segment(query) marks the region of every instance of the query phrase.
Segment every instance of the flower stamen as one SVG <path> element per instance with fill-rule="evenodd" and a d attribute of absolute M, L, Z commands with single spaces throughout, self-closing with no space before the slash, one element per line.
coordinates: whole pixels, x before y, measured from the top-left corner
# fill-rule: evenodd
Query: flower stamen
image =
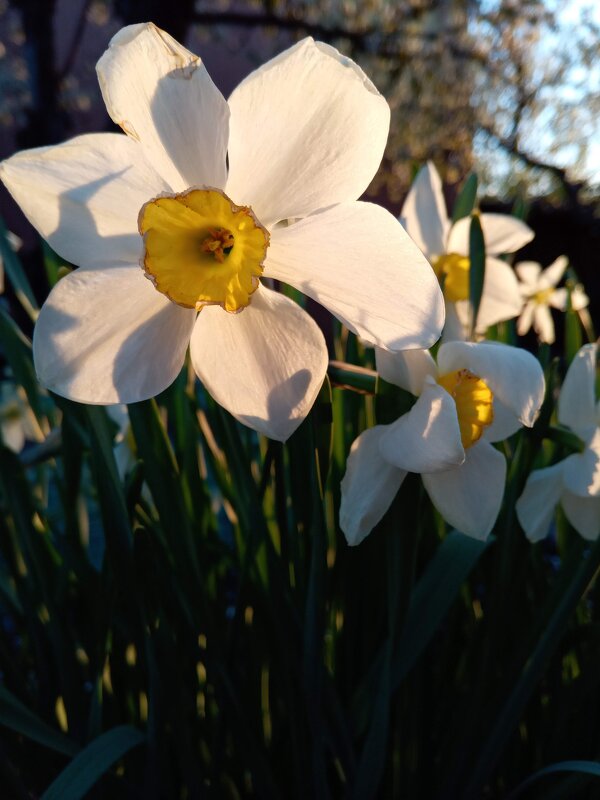
<path fill-rule="evenodd" d="M 485 428 L 492 424 L 494 418 L 493 405 L 493 393 L 482 379 L 467 369 L 459 369 L 439 377 L 437 381 L 455 400 L 462 444 L 465 449 L 469 448 L 480 439 Z"/>
<path fill-rule="evenodd" d="M 213 255 L 216 261 L 223 263 L 226 257 L 231 251 L 234 245 L 234 238 L 229 230 L 222 228 L 209 228 L 209 235 L 204 240 L 201 247 L 202 252 L 209 253 Z"/>

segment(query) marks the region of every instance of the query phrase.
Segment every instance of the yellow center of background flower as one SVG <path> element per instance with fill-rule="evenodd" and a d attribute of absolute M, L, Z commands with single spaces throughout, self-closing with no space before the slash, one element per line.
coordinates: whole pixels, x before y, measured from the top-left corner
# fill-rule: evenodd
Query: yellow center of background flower
<path fill-rule="evenodd" d="M 467 369 L 460 369 L 438 377 L 437 381 L 455 400 L 460 431 L 463 448 L 467 449 L 477 442 L 481 437 L 485 428 L 493 422 L 493 394 L 485 382 Z"/>
<path fill-rule="evenodd" d="M 443 284 L 444 293 L 447 299 L 452 302 L 469 299 L 469 279 L 470 261 L 468 257 L 455 253 L 450 253 L 439 256 L 432 264 L 438 280 Z"/>
<path fill-rule="evenodd" d="M 157 289 L 179 305 L 199 310 L 205 304 L 219 304 L 228 312 L 240 311 L 250 303 L 252 293 L 256 290 L 269 243 L 269 233 L 258 221 L 250 208 L 237 206 L 219 189 L 192 189 L 181 194 L 158 197 L 143 205 L 139 217 L 139 230 L 144 239 L 143 268 Z"/>
<path fill-rule="evenodd" d="M 536 304 L 541 305 L 547 305 L 554 291 L 554 288 L 550 288 L 536 292 L 533 296 L 533 299 Z"/>

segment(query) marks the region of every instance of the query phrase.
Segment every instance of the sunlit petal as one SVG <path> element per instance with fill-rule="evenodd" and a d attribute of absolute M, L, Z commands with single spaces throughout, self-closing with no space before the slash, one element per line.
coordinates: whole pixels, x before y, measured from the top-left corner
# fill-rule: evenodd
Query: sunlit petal
<path fill-rule="evenodd" d="M 261 286 L 253 296 L 251 304 L 238 314 L 229 314 L 218 306 L 206 306 L 199 315 L 191 339 L 190 352 L 194 368 L 213 398 L 243 423 L 273 439 L 285 441 L 309 413 L 323 382 L 328 362 L 326 345 L 320 329 L 308 314 L 290 299 Z"/>
<path fill-rule="evenodd" d="M 341 204 L 291 225 L 273 229 L 264 274 L 292 285 L 326 307 L 350 329 L 370 343 L 392 350 L 428 347 L 439 337 L 443 323 L 443 301 L 437 280 L 429 264 L 394 217 L 382 207 L 369 203 L 356 202 Z"/>
<path fill-rule="evenodd" d="M 387 426 L 375 426 L 362 433 L 353 443 L 346 465 L 346 472 L 341 484 L 341 501 L 339 519 L 340 527 L 350 545 L 357 545 L 365 538 L 382 518 L 394 499 L 407 473 L 393 466 L 384 460 L 379 451 L 380 443 L 387 432 Z"/>

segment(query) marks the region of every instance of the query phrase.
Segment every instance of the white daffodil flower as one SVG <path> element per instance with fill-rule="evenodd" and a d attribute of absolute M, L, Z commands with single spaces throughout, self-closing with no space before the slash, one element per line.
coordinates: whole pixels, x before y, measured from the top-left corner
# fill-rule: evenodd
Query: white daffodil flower
<path fill-rule="evenodd" d="M 566 517 L 575 530 L 585 539 L 596 540 L 600 534 L 600 406 L 595 395 L 598 349 L 597 344 L 587 344 L 578 351 L 567 372 L 558 400 L 558 419 L 561 424 L 571 429 L 586 444 L 583 452 L 572 455 L 552 466 L 532 472 L 516 505 L 516 510 L 519 521 L 528 538 L 533 542 L 541 540 L 548 534 L 557 504 L 560 502 Z"/>
<path fill-rule="evenodd" d="M 446 304 L 446 326 L 444 330 L 444 340 L 466 338 L 469 325 L 469 241 L 470 217 L 464 218 L 452 225 L 447 213 L 440 176 L 432 162 L 428 162 L 418 173 L 401 210 L 400 220 L 410 236 L 430 261 L 439 279 L 443 281 Z M 476 333 L 483 334 L 490 325 L 518 316 L 523 306 L 517 278 L 511 267 L 496 256 L 517 251 L 533 238 L 533 231 L 522 221 L 512 216 L 493 213 L 481 213 L 480 220 L 486 247 L 486 256 L 483 292 L 477 318 Z"/>
<path fill-rule="evenodd" d="M 525 303 L 517 323 L 517 331 L 520 336 L 526 334 L 532 325 L 541 342 L 552 344 L 555 340 L 555 331 L 550 306 L 564 312 L 567 307 L 567 288 L 556 288 L 563 276 L 568 264 L 568 259 L 564 256 L 560 256 L 544 270 L 535 262 L 522 262 L 516 265 L 515 269 L 520 281 L 520 292 Z M 572 308 L 577 312 L 588 306 L 589 299 L 581 287 L 577 285 L 571 293 Z"/>
<path fill-rule="evenodd" d="M 194 369 L 214 398 L 244 423 L 275 439 L 286 440 L 307 414 L 321 386 L 327 366 L 327 351 L 322 333 L 312 318 L 291 300 L 260 283 L 261 277 L 285 281 L 324 305 L 348 327 L 369 342 L 392 350 L 428 346 L 438 338 L 443 324 L 443 303 L 432 269 L 392 215 L 379 206 L 355 200 L 366 190 L 381 161 L 388 133 L 389 105 L 357 65 L 330 46 L 306 38 L 247 77 L 226 101 L 211 80 L 201 60 L 151 23 L 126 27 L 115 36 L 96 67 L 109 116 L 128 134 L 85 134 L 63 144 L 19 153 L 1 164 L 0 176 L 37 230 L 61 256 L 80 267 L 57 283 L 42 308 L 34 336 L 34 357 L 40 381 L 59 394 L 81 402 L 108 404 L 138 401 L 156 395 L 173 381 L 183 364 L 188 344 Z"/>
<path fill-rule="evenodd" d="M 5 381 L 0 384 L 0 433 L 3 444 L 17 454 L 21 452 L 27 440 L 37 442 L 44 441 L 44 435 L 30 407 L 23 389 L 10 381 Z"/>
<path fill-rule="evenodd" d="M 544 374 L 537 360 L 525 350 L 491 342 L 474 343 L 454 341 L 440 346 L 436 364 L 429 351 L 417 350 L 394 354 L 377 349 L 376 354 L 378 371 L 384 379 L 418 396 L 414 407 L 391 425 L 378 425 L 362 433 L 353 443 L 342 485 L 340 524 L 349 544 L 355 545 L 364 539 L 385 513 L 408 472 L 421 473 L 423 482 L 433 504 L 448 523 L 467 535 L 483 540 L 489 535 L 500 509 L 505 485 L 506 464 L 504 455 L 490 444 L 512 435 L 523 425 L 532 427 L 544 397 Z"/>

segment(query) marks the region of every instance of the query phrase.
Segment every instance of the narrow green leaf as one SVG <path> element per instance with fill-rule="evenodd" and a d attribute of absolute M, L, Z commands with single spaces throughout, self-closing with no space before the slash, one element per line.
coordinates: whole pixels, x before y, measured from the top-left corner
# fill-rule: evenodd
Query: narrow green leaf
<path fill-rule="evenodd" d="M 508 739 L 516 727 L 523 710 L 536 686 L 550 657 L 555 650 L 574 610 L 600 565 L 600 540 L 596 540 L 590 552 L 579 558 L 579 548 L 575 549 L 573 559 L 567 559 L 556 580 L 555 589 L 539 618 L 539 637 L 532 651 L 525 653 L 522 660 L 523 665 L 520 675 L 499 712 L 495 716 L 495 724 L 484 744 L 479 757 L 470 771 L 470 781 L 464 796 L 469 799 L 479 797 L 481 789 L 502 753 Z"/>
<path fill-rule="evenodd" d="M 573 309 L 572 302 L 572 291 L 574 287 L 574 282 L 570 280 L 566 281 L 567 295 L 567 307 L 565 315 L 565 353 L 566 363 L 570 364 L 583 343 L 582 327 L 578 313 Z"/>
<path fill-rule="evenodd" d="M 81 800 L 87 793 L 107 771 L 117 761 L 133 748 L 142 744 L 145 740 L 145 736 L 138 730 L 130 726 L 125 725 L 114 728 L 98 737 L 81 751 L 43 794 L 41 800 Z"/>
<path fill-rule="evenodd" d="M 19 259 L 12 247 L 7 237 L 8 231 L 2 218 L 0 216 L 0 258 L 3 262 L 5 272 L 9 279 L 12 285 L 16 296 L 24 309 L 32 320 L 36 320 L 39 312 L 39 308 L 32 289 Z"/>
<path fill-rule="evenodd" d="M 494 539 L 480 541 L 453 530 L 441 543 L 417 584 L 413 593 L 404 629 L 395 651 L 392 672 L 394 688 L 399 684 L 402 678 L 416 662 L 446 616 L 455 600 L 462 585 L 484 552 Z"/>
<path fill-rule="evenodd" d="M 456 223 L 459 219 L 470 216 L 474 208 L 476 199 L 478 184 L 477 174 L 471 173 L 466 179 L 454 205 L 452 217 L 452 222 Z"/>
<path fill-rule="evenodd" d="M 72 270 L 73 266 L 68 262 L 60 257 L 50 246 L 46 241 L 42 241 L 42 246 L 44 265 L 49 286 L 52 288 L 64 274 Z"/>
<path fill-rule="evenodd" d="M 22 386 L 25 391 L 29 403 L 38 421 L 44 416 L 42 399 L 33 364 L 31 344 L 8 314 L 0 309 L 0 341 L 5 356 L 11 368 L 15 381 Z"/>
<path fill-rule="evenodd" d="M 378 375 L 375 371 L 358 366 L 338 361 L 330 361 L 328 369 L 329 378 L 333 387 L 343 388 L 366 394 L 375 394 L 377 390 Z"/>
<path fill-rule="evenodd" d="M 570 761 L 560 762 L 546 767 L 540 770 L 528 778 L 522 783 L 508 796 L 507 800 L 514 800 L 522 794 L 525 789 L 541 778 L 553 774 L 567 772 L 574 772 L 600 778 L 600 762 L 580 761 Z"/>
<path fill-rule="evenodd" d="M 469 255 L 470 259 L 469 278 L 469 298 L 471 310 L 471 338 L 476 328 L 476 324 L 483 291 L 485 272 L 485 243 L 479 215 L 474 213 L 471 218 L 469 237 Z"/>
<path fill-rule="evenodd" d="M 0 685 L 0 724 L 54 751 L 69 756 L 74 756 L 80 749 L 78 745 L 50 726 L 31 711 L 23 704 L 5 687 Z"/>

